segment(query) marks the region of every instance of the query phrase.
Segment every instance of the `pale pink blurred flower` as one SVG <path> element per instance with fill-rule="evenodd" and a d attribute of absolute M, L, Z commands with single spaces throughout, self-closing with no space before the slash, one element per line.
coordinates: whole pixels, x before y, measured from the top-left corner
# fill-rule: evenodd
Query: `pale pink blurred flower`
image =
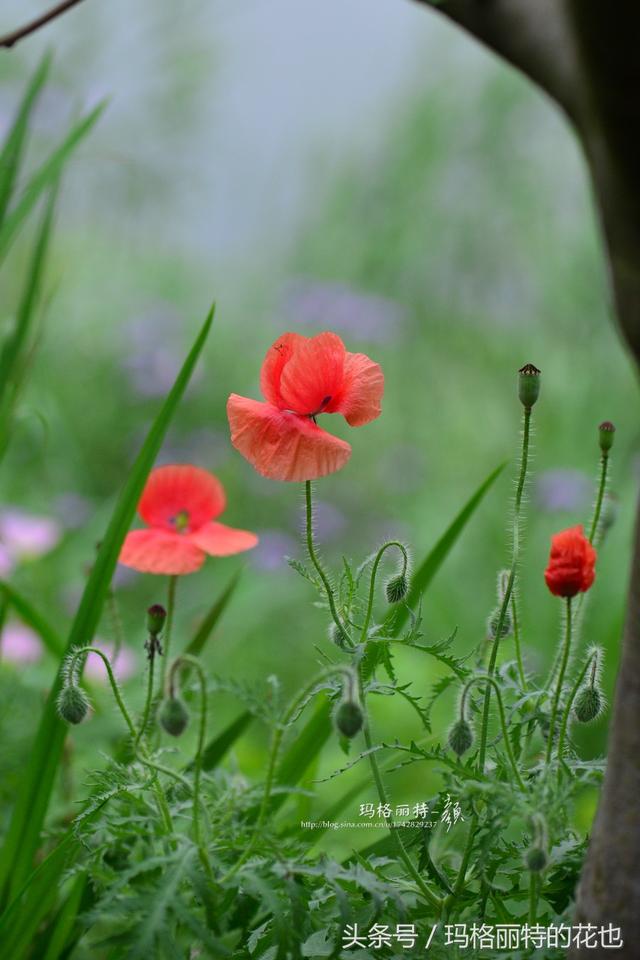
<path fill-rule="evenodd" d="M 0 639 L 0 659 L 17 664 L 30 664 L 38 661 L 42 655 L 42 644 L 37 634 L 26 625 L 16 621 L 7 623 L 2 632 Z"/>
<path fill-rule="evenodd" d="M 124 682 L 136 672 L 136 659 L 131 650 L 126 647 L 121 647 L 116 660 L 113 659 L 114 649 L 113 644 L 97 640 L 93 645 L 104 652 L 110 660 L 117 680 Z M 108 682 L 106 668 L 102 659 L 96 653 L 88 653 L 84 674 L 90 679 L 99 682 Z"/>
<path fill-rule="evenodd" d="M 13 570 L 15 565 L 12 557 L 6 546 L 0 541 L 0 578 L 5 579 Z"/>
<path fill-rule="evenodd" d="M 53 549 L 59 541 L 61 536 L 61 526 L 53 519 L 45 516 L 28 513 L 18 509 L 8 508 L 0 511 L 0 542 L 10 558 L 16 560 L 34 558 L 46 553 Z"/>

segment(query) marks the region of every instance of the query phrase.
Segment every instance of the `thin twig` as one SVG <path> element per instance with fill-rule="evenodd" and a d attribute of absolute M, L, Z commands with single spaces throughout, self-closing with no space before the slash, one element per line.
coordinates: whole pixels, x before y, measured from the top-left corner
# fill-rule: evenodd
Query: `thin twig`
<path fill-rule="evenodd" d="M 12 32 L 0 37 L 0 47 L 11 48 L 18 42 L 60 16 L 68 10 L 77 5 L 82 0 L 64 0 L 48 11 Z"/>

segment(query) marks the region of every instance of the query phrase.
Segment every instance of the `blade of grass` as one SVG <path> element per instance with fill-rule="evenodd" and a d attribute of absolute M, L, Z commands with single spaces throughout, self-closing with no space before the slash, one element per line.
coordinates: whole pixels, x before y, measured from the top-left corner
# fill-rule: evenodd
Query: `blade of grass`
<path fill-rule="evenodd" d="M 59 175 L 70 154 L 89 133 L 105 108 L 105 104 L 100 104 L 74 126 L 63 142 L 51 154 L 32 176 L 18 201 L 5 217 L 0 229 L 0 265 L 4 259 L 16 233 L 42 194 Z"/>
<path fill-rule="evenodd" d="M 27 87 L 13 123 L 5 139 L 3 147 L 0 153 L 0 226 L 4 220 L 18 176 L 24 150 L 31 114 L 48 76 L 52 58 L 48 55 L 44 56 L 33 75 Z"/>
<path fill-rule="evenodd" d="M 86 642 L 94 636 L 122 543 L 132 520 L 148 474 L 156 458 L 169 424 L 188 383 L 207 338 L 215 314 L 212 308 L 166 400 L 148 434 L 119 497 L 85 589 L 68 638 L 67 650 Z M 0 889 L 5 897 L 14 893 L 20 887 L 31 868 L 51 795 L 66 733 L 66 727 L 56 714 L 55 703 L 61 681 L 59 673 L 47 699 L 14 809 L 0 861 Z"/>
<path fill-rule="evenodd" d="M 205 645 L 232 598 L 236 589 L 242 573 L 241 568 L 231 578 L 224 590 L 216 600 L 202 622 L 193 638 L 188 645 L 185 652 L 194 656 L 199 656 Z"/>
<path fill-rule="evenodd" d="M 227 753 L 252 722 L 254 718 L 252 712 L 246 711 L 229 724 L 222 732 L 205 746 L 202 757 L 202 769 L 208 771 L 216 768 Z M 190 763 L 187 769 L 191 769 L 194 764 Z"/>
<path fill-rule="evenodd" d="M 6 582 L 0 581 L 0 591 L 21 619 L 37 633 L 50 653 L 54 655 L 59 660 L 64 653 L 64 642 L 54 629 L 36 609 L 31 603 Z"/>
<path fill-rule="evenodd" d="M 77 918 L 81 903 L 87 887 L 88 879 L 85 875 L 81 875 L 76 878 L 68 895 L 56 914 L 46 941 L 46 951 L 43 956 L 43 960 L 57 960 L 66 949 L 76 926 Z M 38 946 L 44 948 L 44 942 Z"/>
<path fill-rule="evenodd" d="M 328 699 L 324 698 L 320 703 L 307 723 L 283 756 L 277 770 L 276 783 L 283 786 L 292 786 L 297 785 L 306 771 L 327 742 L 331 733 L 331 705 Z M 286 794 L 280 793 L 273 797 L 271 803 L 272 810 L 278 809 L 286 799 Z"/>
<path fill-rule="evenodd" d="M 462 533 L 467 524 L 480 505 L 483 499 L 507 465 L 506 461 L 492 471 L 480 485 L 463 507 L 436 543 L 413 575 L 410 590 L 406 604 L 390 614 L 388 619 L 389 631 L 392 636 L 397 636 L 409 616 L 409 610 L 418 606 L 419 602 Z"/>
<path fill-rule="evenodd" d="M 14 330 L 7 339 L 0 354 L 0 460 L 8 445 L 11 417 L 20 382 L 20 373 L 25 367 L 25 353 L 29 347 L 29 335 L 35 310 L 38 302 L 51 234 L 57 193 L 57 182 L 54 181 L 46 207 L 32 257 L 24 291 L 18 310 Z"/>

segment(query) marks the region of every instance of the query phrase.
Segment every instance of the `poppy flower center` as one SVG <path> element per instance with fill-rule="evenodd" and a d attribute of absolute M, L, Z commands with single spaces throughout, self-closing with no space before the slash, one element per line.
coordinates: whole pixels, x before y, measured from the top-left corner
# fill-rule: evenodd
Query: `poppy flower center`
<path fill-rule="evenodd" d="M 325 396 L 317 410 L 307 415 L 315 424 L 316 418 L 319 414 L 323 413 L 327 406 L 330 402 L 333 396 L 329 395 Z"/>
<path fill-rule="evenodd" d="M 183 533 L 187 532 L 189 525 L 189 512 L 183 509 L 174 516 L 170 518 L 170 521 L 174 526 L 178 533 Z"/>

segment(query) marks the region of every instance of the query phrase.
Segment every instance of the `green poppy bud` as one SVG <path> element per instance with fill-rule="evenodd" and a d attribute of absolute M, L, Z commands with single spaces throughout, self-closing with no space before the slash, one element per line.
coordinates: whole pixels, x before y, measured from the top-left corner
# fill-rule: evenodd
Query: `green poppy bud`
<path fill-rule="evenodd" d="M 588 723 L 596 719 L 600 714 L 602 710 L 602 696 L 596 685 L 589 685 L 582 688 L 576 697 L 574 704 L 574 715 L 577 721 L 581 723 Z"/>
<path fill-rule="evenodd" d="M 329 638 L 335 645 L 341 649 L 345 649 L 348 645 L 348 638 L 344 630 L 334 622 L 332 622 L 329 627 Z"/>
<path fill-rule="evenodd" d="M 604 421 L 599 426 L 599 443 L 601 451 L 604 453 L 608 452 L 613 446 L 615 431 L 615 425 L 609 421 Z"/>
<path fill-rule="evenodd" d="M 159 708 L 158 719 L 163 729 L 172 736 L 177 737 L 183 733 L 189 722 L 189 714 L 185 705 L 182 700 L 176 697 L 169 697 L 163 701 Z"/>
<path fill-rule="evenodd" d="M 540 845 L 536 844 L 527 849 L 524 857 L 526 866 L 528 870 L 534 873 L 538 873 L 544 870 L 548 862 L 548 856 L 546 850 Z"/>
<path fill-rule="evenodd" d="M 518 395 L 521 402 L 525 408 L 530 409 L 536 402 L 538 398 L 540 390 L 540 381 L 541 371 L 533 364 L 527 362 L 518 372 Z"/>
<path fill-rule="evenodd" d="M 83 689 L 74 683 L 69 683 L 62 687 L 57 700 L 57 707 L 60 717 L 68 723 L 76 725 L 82 722 L 86 716 L 90 706 L 88 698 Z"/>
<path fill-rule="evenodd" d="M 167 612 L 163 606 L 159 604 L 155 604 L 148 608 L 146 624 L 148 632 L 152 637 L 158 636 L 164 628 Z"/>
<path fill-rule="evenodd" d="M 448 745 L 457 756 L 461 756 L 469 750 L 473 743 L 474 738 L 472 729 L 470 725 L 464 718 L 461 718 L 453 724 L 448 735 Z"/>
<path fill-rule="evenodd" d="M 343 699 L 337 706 L 334 712 L 334 721 L 337 731 L 342 735 L 350 739 L 357 735 L 363 726 L 364 716 L 361 707 L 355 700 Z"/>
<path fill-rule="evenodd" d="M 501 607 L 497 607 L 492 613 L 489 618 L 487 627 L 489 635 L 493 638 L 497 636 L 500 620 Z M 512 620 L 510 612 L 506 609 L 502 622 L 502 626 L 500 632 L 500 640 L 508 637 L 513 631 Z"/>
<path fill-rule="evenodd" d="M 408 581 L 406 575 L 401 573 L 390 578 L 387 582 L 385 586 L 386 597 L 389 604 L 395 604 L 401 602 L 406 596 L 408 592 Z"/>

